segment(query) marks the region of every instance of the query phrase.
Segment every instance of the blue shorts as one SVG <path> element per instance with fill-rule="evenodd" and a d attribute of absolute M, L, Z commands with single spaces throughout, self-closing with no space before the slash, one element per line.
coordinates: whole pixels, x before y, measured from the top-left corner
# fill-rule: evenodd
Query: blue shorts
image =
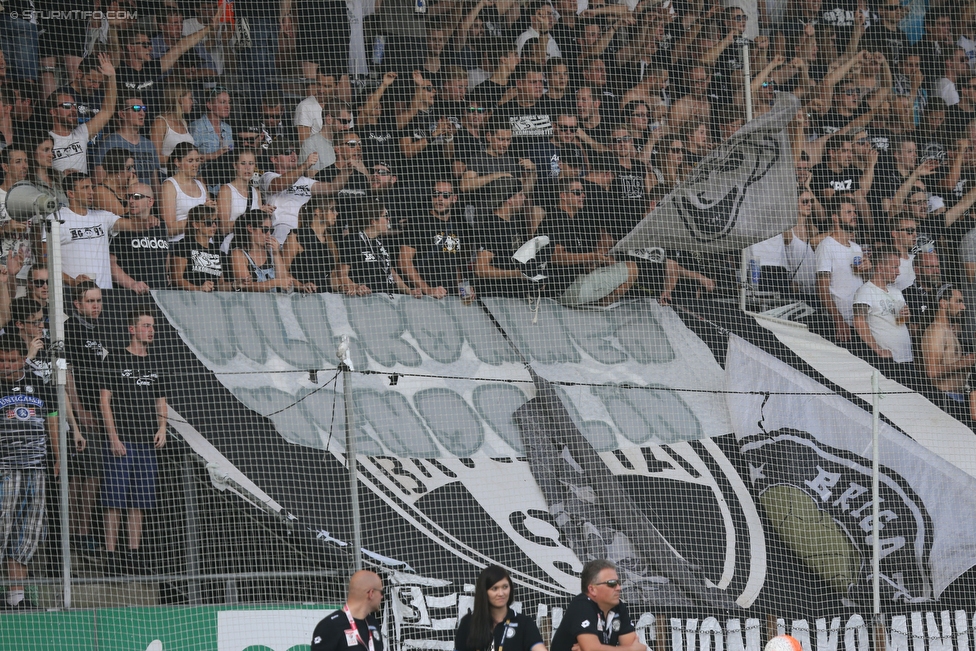
<path fill-rule="evenodd" d="M 101 486 L 101 502 L 104 507 L 116 509 L 150 509 L 155 507 L 155 492 L 157 480 L 157 463 L 155 449 L 152 445 L 124 442 L 127 452 L 125 456 L 115 456 L 111 451 L 111 447 L 106 443 L 103 458 L 103 476 Z"/>

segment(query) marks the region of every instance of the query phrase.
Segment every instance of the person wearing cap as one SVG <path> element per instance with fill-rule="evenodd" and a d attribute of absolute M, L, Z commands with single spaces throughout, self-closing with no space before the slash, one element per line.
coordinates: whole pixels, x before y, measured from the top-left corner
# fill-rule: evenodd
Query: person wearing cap
<path fill-rule="evenodd" d="M 287 141 L 278 141 L 271 144 L 270 159 L 275 171 L 263 173 L 257 185 L 265 194 L 267 205 L 274 206 L 274 234 L 279 243 L 284 243 L 289 232 L 298 227 L 298 211 L 313 195 L 336 195 L 349 178 L 350 168 L 344 168 L 329 182 L 320 182 L 308 175 L 318 161 L 318 155 L 313 152 L 299 164 L 295 144 Z"/>
<path fill-rule="evenodd" d="M 551 651 L 571 651 L 575 649 L 582 651 L 647 651 L 647 646 L 639 640 L 627 606 L 621 599 L 623 582 L 618 575 L 616 566 L 610 559 L 591 560 L 585 564 L 580 575 L 581 593 L 574 597 L 567 608 L 562 620 L 552 638 Z"/>

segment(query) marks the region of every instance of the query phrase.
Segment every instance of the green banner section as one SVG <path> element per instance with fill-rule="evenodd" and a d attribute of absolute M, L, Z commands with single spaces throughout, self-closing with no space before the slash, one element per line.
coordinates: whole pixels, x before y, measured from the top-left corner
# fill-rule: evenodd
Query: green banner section
<path fill-rule="evenodd" d="M 160 608 L 117 608 L 77 611 L 0 615 L 0 650 L 47 651 L 308 651 L 315 624 L 338 606 L 317 605 L 269 606 L 216 606 Z"/>

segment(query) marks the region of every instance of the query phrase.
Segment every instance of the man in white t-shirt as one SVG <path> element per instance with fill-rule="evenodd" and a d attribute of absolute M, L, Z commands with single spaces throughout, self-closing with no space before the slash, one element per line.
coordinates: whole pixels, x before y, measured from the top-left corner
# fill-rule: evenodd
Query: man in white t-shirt
<path fill-rule="evenodd" d="M 344 187 L 349 178 L 350 168 L 343 168 L 331 182 L 320 182 L 307 175 L 317 162 L 319 156 L 313 152 L 299 165 L 295 144 L 277 140 L 271 146 L 269 159 L 276 171 L 263 173 L 258 184 L 265 197 L 265 204 L 276 207 L 273 214 L 275 238 L 283 244 L 289 232 L 298 227 L 298 214 L 301 207 L 314 195 L 335 195 Z"/>
<path fill-rule="evenodd" d="M 853 299 L 853 325 L 859 339 L 867 348 L 864 352 L 867 360 L 891 378 L 903 382 L 910 379 L 913 359 L 911 335 L 907 325 L 910 318 L 910 312 L 901 291 L 892 284 L 898 275 L 900 257 L 896 249 L 880 247 L 874 252 L 873 277 L 858 288 Z"/>
<path fill-rule="evenodd" d="M 336 161 L 336 154 L 333 142 L 337 137 L 342 138 L 344 133 L 352 128 L 353 122 L 352 106 L 334 99 L 327 102 L 322 111 L 322 120 L 321 129 L 301 142 L 301 146 L 299 158 L 305 160 L 313 153 L 318 154 L 318 161 L 310 170 L 316 173 L 325 168 L 334 165 Z"/>
<path fill-rule="evenodd" d="M 57 214 L 61 221 L 60 232 L 63 278 L 65 286 L 73 286 L 85 280 L 93 280 L 101 289 L 112 289 L 112 269 L 109 246 L 111 236 L 118 232 L 143 230 L 144 226 L 106 211 L 91 209 L 94 199 L 93 186 L 90 178 L 85 174 L 73 173 L 65 176 L 63 186 L 69 201 L 68 207 L 60 209 Z"/>
<path fill-rule="evenodd" d="M 826 315 L 826 334 L 838 344 L 847 345 L 852 339 L 851 326 L 853 322 L 853 300 L 855 292 L 864 283 L 861 277 L 871 270 L 871 263 L 863 255 L 862 249 L 853 239 L 857 224 L 857 210 L 851 195 L 842 195 L 832 199 L 827 206 L 833 227 L 829 235 L 825 237 L 816 250 L 817 294 L 823 311 Z"/>
<path fill-rule="evenodd" d="M 303 142 L 310 136 L 321 131 L 323 124 L 323 106 L 331 99 L 335 97 L 336 83 L 334 76 L 320 73 L 308 83 L 307 88 L 308 96 L 295 107 L 294 122 L 299 138 L 299 142 Z"/>
<path fill-rule="evenodd" d="M 115 70 L 107 54 L 99 54 L 99 71 L 105 76 L 105 95 L 99 111 L 86 122 L 79 125 L 79 115 L 74 96 L 67 92 L 56 91 L 49 97 L 49 114 L 52 118 L 50 134 L 53 141 L 53 168 L 65 174 L 72 171 L 88 174 L 87 150 L 89 142 L 106 126 L 114 114 L 117 97 Z"/>

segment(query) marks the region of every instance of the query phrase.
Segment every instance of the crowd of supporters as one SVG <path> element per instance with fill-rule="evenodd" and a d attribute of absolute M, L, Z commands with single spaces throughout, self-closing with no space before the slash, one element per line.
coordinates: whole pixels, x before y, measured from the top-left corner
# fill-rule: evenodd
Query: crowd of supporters
<path fill-rule="evenodd" d="M 705 257 L 675 249 L 667 243 L 621 256 L 609 251 L 747 120 L 771 110 L 778 93 L 794 93 L 802 104 L 790 126 L 797 185 L 781 192 L 797 201 L 797 226 L 748 250 L 754 288 L 816 306 L 822 332 L 967 420 L 976 318 L 966 318 L 965 304 L 976 302 L 976 234 L 970 211 L 976 192 L 976 3 L 929 0 L 624 0 L 612 5 L 599 0 L 205 0 L 194 3 L 113 0 L 46 7 L 46 0 L 13 0 L 0 18 L 0 256 L 0 321 L 30 329 L 33 318 L 14 297 L 36 293 L 47 270 L 42 221 L 11 219 L 1 207 L 13 185 L 24 180 L 58 198 L 65 283 L 76 308 L 91 289 L 336 292 L 354 296 L 401 293 L 421 297 L 547 297 L 568 305 L 612 306 L 626 297 L 651 296 L 663 303 L 700 299 L 737 286 L 739 255 Z"/>

